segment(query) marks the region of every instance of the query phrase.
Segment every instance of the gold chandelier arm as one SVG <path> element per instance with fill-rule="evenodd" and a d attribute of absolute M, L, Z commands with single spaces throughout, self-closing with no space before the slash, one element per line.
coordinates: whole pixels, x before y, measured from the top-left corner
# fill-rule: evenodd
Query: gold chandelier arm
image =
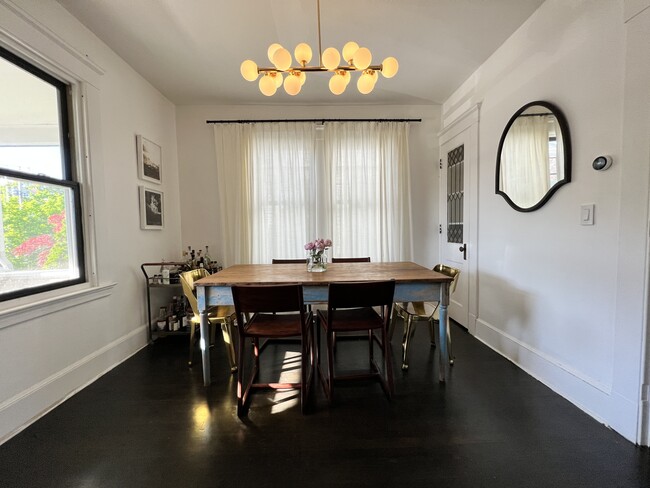
<path fill-rule="evenodd" d="M 274 67 L 257 67 L 258 73 L 279 72 L 289 72 L 293 71 L 306 72 L 329 72 L 329 70 L 323 66 L 298 66 L 294 67 L 291 67 L 283 71 L 278 69 Z M 340 70 L 345 71 L 365 71 L 367 70 L 382 71 L 383 66 L 381 65 L 373 65 L 369 66 L 363 70 L 361 70 L 351 65 L 339 66 L 334 70 L 330 70 L 333 73 Z"/>

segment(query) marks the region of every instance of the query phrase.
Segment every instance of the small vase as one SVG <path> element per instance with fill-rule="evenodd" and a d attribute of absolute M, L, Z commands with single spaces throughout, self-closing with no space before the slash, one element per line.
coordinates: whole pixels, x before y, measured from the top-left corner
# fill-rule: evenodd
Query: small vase
<path fill-rule="evenodd" d="M 328 257 L 326 251 L 315 254 L 309 254 L 307 260 L 307 272 L 325 272 L 327 269 Z"/>

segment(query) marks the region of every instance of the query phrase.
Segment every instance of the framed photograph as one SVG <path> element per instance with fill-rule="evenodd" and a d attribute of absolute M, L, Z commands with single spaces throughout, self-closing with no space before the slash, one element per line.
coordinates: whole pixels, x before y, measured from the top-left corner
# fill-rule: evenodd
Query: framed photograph
<path fill-rule="evenodd" d="M 162 179 L 162 154 L 161 147 L 141 135 L 136 135 L 138 171 L 140 179 L 156 183 L 161 185 Z"/>
<path fill-rule="evenodd" d="M 141 229 L 146 230 L 161 230 L 164 226 L 164 203 L 163 192 L 144 187 L 145 186 L 139 186 L 140 206 L 140 217 Z"/>

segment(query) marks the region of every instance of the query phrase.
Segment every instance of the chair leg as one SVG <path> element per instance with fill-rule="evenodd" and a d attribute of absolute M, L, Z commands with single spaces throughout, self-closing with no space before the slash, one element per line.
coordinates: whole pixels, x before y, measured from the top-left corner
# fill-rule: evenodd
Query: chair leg
<path fill-rule="evenodd" d="M 332 400 L 333 391 L 334 375 L 334 359 L 333 355 L 334 337 L 334 332 L 330 331 L 326 331 L 327 339 L 328 365 L 327 392 L 327 399 L 330 404 Z"/>
<path fill-rule="evenodd" d="M 388 339 L 388 335 L 386 330 L 382 328 L 383 342 L 384 369 L 386 377 L 388 389 L 388 397 L 392 398 L 394 391 L 393 373 L 392 366 L 392 358 L 390 341 Z"/>
<path fill-rule="evenodd" d="M 392 340 L 396 324 L 397 318 L 399 315 L 397 311 L 397 308 L 393 305 L 391 314 L 391 318 L 389 328 L 389 332 L 388 336 L 390 340 Z"/>
<path fill-rule="evenodd" d="M 436 347 L 435 336 L 435 322 L 433 318 L 432 317 L 429 321 L 430 341 L 432 349 Z"/>
<path fill-rule="evenodd" d="M 404 328 L 404 331 L 402 345 L 402 370 L 408 370 L 409 367 L 408 362 L 408 358 L 409 346 L 412 338 L 414 334 L 413 321 L 411 316 L 409 316 L 406 321 Z"/>
<path fill-rule="evenodd" d="M 193 362 L 194 351 L 195 345 L 195 331 L 197 324 L 193 323 L 190 323 L 190 338 L 189 353 L 188 366 L 192 368 Z"/>
<path fill-rule="evenodd" d="M 259 364 L 260 353 L 259 340 L 256 336 L 253 340 L 254 368 L 254 376 L 252 381 L 256 380 L 260 370 L 260 362 Z"/>
<path fill-rule="evenodd" d="M 209 327 L 210 333 L 209 343 L 210 347 L 214 346 L 216 343 L 216 324 L 211 324 L 211 325 L 210 329 Z"/>
<path fill-rule="evenodd" d="M 244 361 L 244 347 L 246 342 L 244 338 L 240 336 L 240 339 L 238 345 L 238 357 L 237 380 L 237 414 L 240 418 L 246 416 L 246 411 L 244 401 L 243 379 L 244 367 L 243 365 Z"/>
<path fill-rule="evenodd" d="M 307 400 L 309 391 L 308 386 L 308 377 L 309 373 L 308 366 L 308 362 L 310 359 L 308 356 L 310 352 L 309 343 L 309 338 L 308 336 L 307 341 L 301 340 L 301 364 L 300 395 L 301 413 L 305 415 L 307 408 Z"/>
<path fill-rule="evenodd" d="M 233 373 L 237 370 L 237 366 L 236 355 L 234 346 L 233 341 L 233 331 L 232 320 L 229 318 L 225 318 L 224 322 L 221 323 L 221 327 L 224 343 L 230 366 L 231 373 Z"/>

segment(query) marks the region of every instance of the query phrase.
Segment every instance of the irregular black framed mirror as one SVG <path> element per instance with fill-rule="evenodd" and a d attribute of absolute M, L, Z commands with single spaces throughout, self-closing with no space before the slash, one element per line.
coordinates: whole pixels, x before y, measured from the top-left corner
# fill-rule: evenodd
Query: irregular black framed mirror
<path fill-rule="evenodd" d="M 496 170 L 496 193 L 502 195 L 511 207 L 518 211 L 527 212 L 536 210 L 543 206 L 558 189 L 571 180 L 571 151 L 569 129 L 565 118 L 559 109 L 550 103 L 542 101 L 535 101 L 525 105 L 512 116 L 505 128 L 498 146 Z"/>

